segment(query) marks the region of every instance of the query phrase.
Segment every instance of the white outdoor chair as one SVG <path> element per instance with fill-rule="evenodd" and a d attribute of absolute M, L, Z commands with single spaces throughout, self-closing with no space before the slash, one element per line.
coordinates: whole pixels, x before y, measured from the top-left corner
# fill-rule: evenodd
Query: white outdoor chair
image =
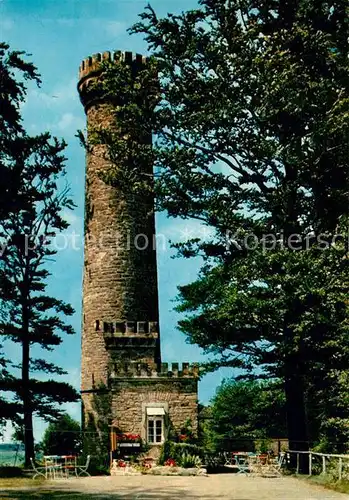
<path fill-rule="evenodd" d="M 248 460 L 246 456 L 243 456 L 235 455 L 235 459 L 236 465 L 238 469 L 237 474 L 248 474 L 249 470 L 249 465 Z"/>
<path fill-rule="evenodd" d="M 272 465 L 271 470 L 277 474 L 275 475 L 281 476 L 281 468 L 284 466 L 285 462 L 286 455 L 282 452 L 277 459 Z"/>
<path fill-rule="evenodd" d="M 89 455 L 88 454 L 85 465 L 77 465 L 76 470 L 76 475 L 78 476 L 87 475 L 85 476 L 90 476 L 90 475 L 87 471 L 88 468 L 90 464 L 91 456 Z"/>
<path fill-rule="evenodd" d="M 266 477 L 280 477 L 282 476 L 281 472 L 281 468 L 284 466 L 285 462 L 285 453 L 280 453 L 279 457 L 274 460 L 273 462 L 269 462 L 264 469 L 263 473 L 262 475 Z"/>
<path fill-rule="evenodd" d="M 31 465 L 34 473 L 35 473 L 32 478 L 33 479 L 40 476 L 44 477 L 46 480 L 47 476 L 47 468 L 45 467 L 38 467 L 36 466 L 33 458 L 30 458 Z"/>

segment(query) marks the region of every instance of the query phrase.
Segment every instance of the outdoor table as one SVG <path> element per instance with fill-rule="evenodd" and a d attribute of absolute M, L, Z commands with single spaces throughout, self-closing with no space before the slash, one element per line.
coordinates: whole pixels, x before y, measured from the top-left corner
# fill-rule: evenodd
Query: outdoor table
<path fill-rule="evenodd" d="M 259 455 L 255 455 L 248 458 L 249 466 L 249 472 L 253 474 L 259 475 L 264 477 L 271 476 L 273 477 L 281 475 L 280 470 L 283 462 L 276 458 L 276 459 L 264 454 Z"/>
<path fill-rule="evenodd" d="M 49 478 L 55 479 L 58 477 L 64 478 L 62 477 L 68 478 L 70 472 L 78 476 L 77 456 L 73 455 L 48 455 L 44 456 L 45 476 L 46 478 L 51 477 Z"/>
<path fill-rule="evenodd" d="M 61 456 L 61 459 L 65 461 L 62 465 L 64 473 L 66 477 L 69 477 L 69 473 L 74 473 L 77 477 L 77 456 L 73 455 L 63 455 L 65 456 Z"/>
<path fill-rule="evenodd" d="M 59 462 L 60 456 L 56 455 L 48 455 L 44 457 L 45 477 L 47 478 L 49 477 L 55 480 L 57 476 L 62 476 L 62 466 Z"/>

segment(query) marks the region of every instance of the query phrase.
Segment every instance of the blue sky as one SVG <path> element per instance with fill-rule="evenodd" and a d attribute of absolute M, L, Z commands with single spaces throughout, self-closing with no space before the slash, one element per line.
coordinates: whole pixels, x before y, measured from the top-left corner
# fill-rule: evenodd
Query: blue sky
<path fill-rule="evenodd" d="M 27 103 L 23 106 L 23 114 L 27 130 L 33 134 L 48 130 L 54 135 L 64 138 L 68 145 L 66 152 L 68 173 L 67 177 L 77 209 L 65 215 L 71 224 L 67 234 L 69 238 L 61 241 L 62 248 L 58 253 L 56 261 L 50 268 L 52 275 L 49 285 L 49 292 L 55 296 L 69 301 L 76 310 L 72 320 L 77 335 L 66 337 L 61 345 L 50 358 L 67 370 L 68 374 L 65 378 L 78 389 L 80 385 L 80 351 L 83 249 L 82 244 L 83 221 L 84 179 L 85 160 L 84 152 L 75 136 L 76 130 L 85 127 L 85 116 L 76 91 L 78 69 L 81 60 L 94 53 L 109 50 L 126 50 L 146 54 L 146 45 L 141 36 L 130 36 L 126 31 L 137 19 L 137 15 L 142 12 L 147 2 L 138 0 L 0 0 L 0 39 L 9 43 L 12 49 L 24 50 L 32 55 L 31 59 L 39 69 L 43 82 L 41 88 L 30 87 Z M 163 361 L 200 361 L 204 358 L 199 348 L 187 344 L 184 335 L 177 331 L 176 326 L 179 316 L 173 310 L 178 285 L 190 282 L 196 278 L 200 263 L 196 260 L 173 259 L 168 240 L 180 240 L 184 238 L 205 236 L 203 229 L 196 221 L 180 221 L 166 218 L 165 214 L 157 214 L 157 232 L 166 235 L 167 245 L 158 251 L 158 263 L 162 352 Z M 155 0 L 150 3 L 158 15 L 195 8 L 198 3 L 192 0 Z M 207 403 L 224 376 L 232 374 L 229 370 L 222 370 L 203 378 L 200 383 L 199 398 L 201 402 Z M 75 418 L 80 419 L 80 407 L 76 404 L 67 406 L 67 411 Z M 36 436 L 39 440 L 45 424 L 37 420 L 35 424 Z M 19 356 L 18 347 L 7 346 L 14 359 Z"/>

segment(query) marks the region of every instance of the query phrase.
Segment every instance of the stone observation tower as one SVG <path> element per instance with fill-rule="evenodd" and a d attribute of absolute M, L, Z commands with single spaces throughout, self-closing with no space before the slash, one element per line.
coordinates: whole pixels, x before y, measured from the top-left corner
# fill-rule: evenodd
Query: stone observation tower
<path fill-rule="evenodd" d="M 82 362 L 81 382 L 84 426 L 99 435 L 99 450 L 105 452 L 109 442 L 108 428 L 116 435 L 129 432 L 138 433 L 142 439 L 155 447 L 163 442 L 170 430 L 178 434 L 189 419 L 195 434 L 197 426 L 197 367 L 184 363 L 181 370 L 176 362 L 169 371 L 167 363 L 161 363 L 159 324 L 154 211 L 153 200 L 148 194 L 141 195 L 106 184 L 100 176 L 108 168 L 107 147 L 103 143 L 88 147 L 86 163 L 85 212 L 85 242 L 83 298 Z M 105 60 L 130 66 L 135 77 L 148 63 L 144 57 L 127 52 L 105 52 L 85 59 L 80 66 L 78 89 L 87 117 L 88 135 L 94 129 L 116 129 L 114 111 L 119 104 L 113 96 L 104 94 L 96 86 L 102 75 L 101 62 Z M 151 134 L 138 138 L 142 143 L 151 144 Z M 150 182 L 152 175 L 152 165 L 148 165 L 148 171 Z M 112 448 L 117 448 L 116 439 L 111 438 Z"/>

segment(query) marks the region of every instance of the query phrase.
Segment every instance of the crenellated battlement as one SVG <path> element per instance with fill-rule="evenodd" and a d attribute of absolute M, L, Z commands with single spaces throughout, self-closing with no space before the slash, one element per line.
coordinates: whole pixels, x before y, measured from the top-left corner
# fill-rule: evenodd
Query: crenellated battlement
<path fill-rule="evenodd" d="M 140 54 L 127 51 L 117 51 L 113 52 L 109 51 L 106 51 L 102 53 L 97 53 L 83 60 L 79 68 L 79 81 L 80 81 L 92 73 L 101 71 L 101 64 L 106 61 L 114 62 L 116 63 L 120 61 L 131 66 L 141 69 L 148 61 L 150 59 Z"/>
<path fill-rule="evenodd" d="M 158 322 L 154 321 L 113 321 L 95 320 L 95 331 L 100 332 L 104 334 L 111 334 L 114 336 L 134 336 L 132 335 L 141 336 L 151 336 L 156 337 L 159 331 Z"/>
<path fill-rule="evenodd" d="M 102 63 L 108 61 L 116 64 L 120 62 L 130 66 L 134 74 L 136 74 L 143 69 L 149 60 L 150 59 L 140 54 L 126 51 L 108 51 L 101 53 L 97 53 L 83 60 L 79 68 L 79 76 L 78 89 L 82 103 L 86 111 L 93 102 L 103 97 L 103 93 L 96 89 L 91 85 L 95 80 L 99 78 L 102 72 Z"/>
<path fill-rule="evenodd" d="M 180 365 L 179 363 L 171 363 L 171 370 L 168 363 L 161 363 L 159 367 L 157 364 L 129 362 L 123 363 L 114 363 L 110 372 L 109 379 L 126 378 L 198 378 L 200 374 L 200 369 L 199 365 L 195 363 L 191 364 L 185 362 Z"/>

